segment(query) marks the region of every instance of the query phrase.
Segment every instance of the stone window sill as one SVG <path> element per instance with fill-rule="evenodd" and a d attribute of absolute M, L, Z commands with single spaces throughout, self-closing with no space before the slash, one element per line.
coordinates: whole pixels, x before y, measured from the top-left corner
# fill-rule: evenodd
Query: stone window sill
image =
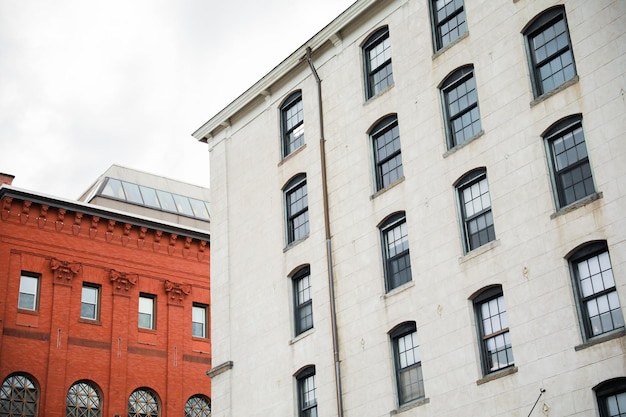
<path fill-rule="evenodd" d="M 496 373 L 489 374 L 482 378 L 476 381 L 476 384 L 479 386 L 492 381 L 498 379 L 505 377 L 518 372 L 518 368 L 516 366 L 512 366 L 514 367 L 507 368 L 503 370 L 495 372 Z"/>
<path fill-rule="evenodd" d="M 454 153 L 458 151 L 471 143 L 477 139 L 484 135 L 484 130 L 481 130 L 481 131 L 461 144 L 455 146 L 451 148 L 442 155 L 444 159 L 445 158 Z"/>
<path fill-rule="evenodd" d="M 390 416 L 394 416 L 414 408 L 428 404 L 430 402 L 429 398 L 425 397 L 413 401 L 403 405 L 400 407 L 390 412 Z"/>
<path fill-rule="evenodd" d="M 583 343 L 579 345 L 575 346 L 575 351 L 580 351 L 605 342 L 616 339 L 626 336 L 626 329 L 620 329 L 622 330 L 617 330 L 610 333 L 592 338 Z"/>
<path fill-rule="evenodd" d="M 603 198 L 603 192 L 596 192 L 582 199 L 561 208 L 552 214 L 550 216 L 550 220 L 560 216 L 571 212 L 581 207 L 584 207 L 592 202 Z"/>
<path fill-rule="evenodd" d="M 562 84 L 554 89 L 547 92 L 537 97 L 530 102 L 530 107 L 534 107 L 536 105 L 557 94 L 563 90 L 574 84 L 578 83 L 579 79 L 578 74 L 571 79 Z"/>
<path fill-rule="evenodd" d="M 374 199 L 378 196 L 397 186 L 399 184 L 405 181 L 405 177 L 403 176 L 391 184 L 384 188 L 383 188 L 370 196 L 370 200 Z"/>

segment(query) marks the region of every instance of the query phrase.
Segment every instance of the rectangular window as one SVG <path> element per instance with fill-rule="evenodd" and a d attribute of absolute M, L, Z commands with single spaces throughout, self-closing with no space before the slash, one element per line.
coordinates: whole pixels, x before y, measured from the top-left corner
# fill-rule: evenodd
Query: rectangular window
<path fill-rule="evenodd" d="M 433 34 L 435 51 L 438 51 L 451 43 L 467 32 L 467 26 L 464 8 L 464 0 L 431 0 L 431 9 L 433 24 Z"/>
<path fill-rule="evenodd" d="M 317 417 L 317 400 L 316 395 L 315 372 L 315 366 L 309 366 L 299 373 L 296 377 L 297 377 L 299 417 Z"/>
<path fill-rule="evenodd" d="M 394 354 L 399 405 L 401 406 L 411 401 L 425 397 L 420 353 L 416 329 L 414 321 L 400 326 L 391 333 Z"/>
<path fill-rule="evenodd" d="M 207 330 L 207 325 L 208 309 L 206 305 L 194 303 L 192 307 L 192 336 L 202 338 L 207 338 L 208 333 Z"/>
<path fill-rule="evenodd" d="M 84 319 L 95 320 L 99 320 L 99 286 L 88 284 L 83 284 L 82 290 L 81 305 L 81 312 L 80 317 Z"/>
<path fill-rule="evenodd" d="M 36 311 L 38 308 L 39 280 L 39 276 L 29 275 L 22 273 L 20 281 L 19 295 L 18 304 L 18 308 L 20 309 Z"/>
<path fill-rule="evenodd" d="M 380 93 L 393 83 L 393 75 L 391 59 L 391 48 L 390 44 L 389 31 L 387 27 L 383 27 L 369 37 L 363 48 L 366 78 L 366 95 L 368 99 Z"/>
<path fill-rule="evenodd" d="M 463 227 L 465 251 L 468 252 L 481 246 L 491 241 L 495 240 L 495 232 L 490 200 L 489 188 L 486 176 L 486 170 L 482 169 L 478 169 L 469 173 L 463 177 L 457 186 Z"/>
<path fill-rule="evenodd" d="M 305 267 L 298 271 L 292 278 L 294 291 L 295 317 L 295 332 L 296 336 L 312 328 L 313 328 L 313 315 L 312 308 L 311 283 L 309 267 Z"/>
<path fill-rule="evenodd" d="M 287 156 L 299 148 L 304 145 L 304 125 L 303 108 L 302 93 L 298 91 L 289 96 L 281 107 L 281 111 L 283 152 L 283 157 Z"/>
<path fill-rule="evenodd" d="M 376 174 L 376 192 L 392 184 L 403 177 L 403 171 L 398 122 L 395 115 L 385 118 L 374 126 L 370 132 L 372 143 L 374 150 L 374 158 Z"/>
<path fill-rule="evenodd" d="M 139 298 L 139 306 L 138 327 L 146 329 L 155 329 L 155 296 L 145 294 L 141 294 Z"/>
<path fill-rule="evenodd" d="M 303 239 L 308 236 L 309 232 L 308 197 L 306 178 L 305 174 L 300 174 L 287 184 L 285 191 L 285 198 L 287 222 L 287 244 Z"/>
<path fill-rule="evenodd" d="M 510 338 L 508 321 L 504 299 L 501 287 L 497 286 L 483 291 L 474 301 L 480 337 L 481 339 L 480 344 L 483 361 L 483 369 L 485 375 L 514 365 L 514 361 L 511 342 Z"/>
<path fill-rule="evenodd" d="M 407 226 L 404 211 L 389 217 L 380 227 L 382 237 L 385 272 L 386 290 L 390 291 L 412 280 Z"/>
<path fill-rule="evenodd" d="M 448 149 L 458 146 L 472 139 L 482 131 L 475 78 L 472 66 L 465 66 L 455 71 L 444 80 L 441 86 L 441 90 L 443 95 L 446 130 L 448 141 Z"/>

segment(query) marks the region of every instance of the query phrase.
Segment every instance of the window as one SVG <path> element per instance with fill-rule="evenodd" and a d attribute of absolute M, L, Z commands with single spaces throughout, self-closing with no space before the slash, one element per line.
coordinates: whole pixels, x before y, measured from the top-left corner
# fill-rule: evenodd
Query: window
<path fill-rule="evenodd" d="M 495 240 L 495 232 L 490 200 L 490 194 L 485 169 L 481 168 L 470 172 L 457 181 L 456 187 L 459 199 L 462 224 L 464 247 L 466 253 L 483 245 L 491 241 Z"/>
<path fill-rule="evenodd" d="M 211 417 L 211 402 L 210 398 L 206 396 L 201 394 L 197 394 L 189 398 L 185 406 L 185 417 Z"/>
<path fill-rule="evenodd" d="M 472 64 L 456 70 L 447 77 L 440 85 L 444 107 L 444 115 L 448 149 L 451 149 L 464 143 L 473 138 L 481 132 L 481 125 L 476 85 L 473 68 Z"/>
<path fill-rule="evenodd" d="M 302 93 L 298 91 L 289 96 L 281 107 L 282 135 L 283 158 L 287 156 L 299 148 L 304 145 L 304 127 L 303 108 Z"/>
<path fill-rule="evenodd" d="M 614 330 L 624 328 L 624 320 L 615 284 L 609 252 L 605 242 L 592 242 L 575 251 L 569 258 L 572 273 L 574 281 L 574 287 L 585 340 Z"/>
<path fill-rule="evenodd" d="M 86 381 L 78 382 L 71 386 L 68 392 L 66 400 L 66 417 L 101 417 L 101 398 L 96 387 L 92 382 Z"/>
<path fill-rule="evenodd" d="M 433 24 L 433 34 L 435 51 L 440 50 L 454 41 L 467 32 L 467 26 L 464 8 L 464 0 L 431 0 L 431 9 Z"/>
<path fill-rule="evenodd" d="M 18 307 L 20 309 L 36 311 L 38 307 L 39 276 L 23 273 L 21 275 L 19 292 Z"/>
<path fill-rule="evenodd" d="M 285 197 L 287 224 L 287 244 L 291 243 L 307 237 L 309 233 L 309 225 L 308 202 L 306 174 L 299 174 L 289 182 L 284 189 Z"/>
<path fill-rule="evenodd" d="M 313 315 L 312 308 L 311 287 L 310 270 L 308 266 L 297 271 L 292 278 L 293 283 L 294 299 L 295 321 L 295 334 L 298 335 L 312 328 L 313 328 Z"/>
<path fill-rule="evenodd" d="M 156 394 L 148 388 L 139 388 L 130 395 L 128 402 L 128 417 L 156 417 L 160 416 L 160 405 Z"/>
<path fill-rule="evenodd" d="M 626 417 L 626 378 L 621 377 L 608 380 L 603 382 L 594 388 L 600 413 L 600 417 Z"/>
<path fill-rule="evenodd" d="M 385 117 L 370 130 L 370 136 L 372 141 L 374 156 L 376 183 L 376 192 L 392 184 L 399 179 L 403 177 L 403 172 L 399 130 L 397 119 L 395 115 Z"/>
<path fill-rule="evenodd" d="M 141 294 L 139 298 L 139 312 L 138 325 L 140 328 L 151 329 L 155 329 L 154 311 L 155 303 L 155 297 L 151 295 Z"/>
<path fill-rule="evenodd" d="M 29 376 L 22 374 L 15 374 L 6 378 L 3 382 L 0 394 L 0 415 L 5 416 L 36 417 L 38 413 L 39 391 L 33 380 Z"/>
<path fill-rule="evenodd" d="M 533 19 L 523 32 L 526 42 L 531 76 L 535 97 L 538 97 L 553 90 L 576 76 L 576 71 L 570 38 L 566 20 L 565 10 L 563 6 L 557 6 L 547 10 Z"/>
<path fill-rule="evenodd" d="M 207 306 L 202 304 L 194 303 L 192 307 L 192 336 L 197 337 L 203 338 L 207 338 L 207 322 L 208 310 Z"/>
<path fill-rule="evenodd" d="M 553 187 L 558 208 L 562 208 L 596 192 L 595 189 L 582 126 L 582 118 L 578 115 L 566 118 L 558 122 L 548 129 L 543 135 L 549 155 Z"/>
<path fill-rule="evenodd" d="M 483 369 L 485 375 L 514 365 L 514 361 L 509 332 L 507 313 L 501 286 L 497 285 L 486 289 L 480 293 L 473 300 L 478 328 Z"/>
<path fill-rule="evenodd" d="M 99 320 L 99 287 L 94 285 L 88 284 L 83 284 L 82 290 L 81 307 L 81 312 L 80 317 L 86 319 L 95 320 Z"/>
<path fill-rule="evenodd" d="M 382 238 L 384 263 L 386 287 L 386 291 L 390 291 L 399 286 L 412 280 L 407 226 L 404 212 L 399 212 L 389 217 L 379 226 Z"/>
<path fill-rule="evenodd" d="M 393 349 L 397 389 L 399 405 L 401 406 L 415 399 L 423 398 L 425 396 L 421 364 L 421 360 L 415 322 L 408 322 L 400 325 L 390 332 Z"/>
<path fill-rule="evenodd" d="M 380 93 L 393 83 L 393 76 L 391 60 L 391 48 L 390 44 L 389 31 L 387 27 L 383 27 L 378 30 L 368 38 L 363 47 L 364 60 L 365 66 L 366 90 L 366 98 L 368 99 Z"/>
<path fill-rule="evenodd" d="M 315 366 L 308 366 L 296 374 L 298 397 L 298 401 L 299 417 L 317 417 L 317 404 L 315 378 Z"/>

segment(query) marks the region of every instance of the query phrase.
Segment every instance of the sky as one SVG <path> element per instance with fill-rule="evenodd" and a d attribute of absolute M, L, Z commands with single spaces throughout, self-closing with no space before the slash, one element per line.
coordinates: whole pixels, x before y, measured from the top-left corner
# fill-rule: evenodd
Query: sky
<path fill-rule="evenodd" d="M 106 169 L 115 164 L 210 188 L 208 146 L 190 137 L 193 132 L 281 62 L 352 4 L 353 0 L 74 0 L 0 0 L 0 172 L 15 175 L 12 186 L 66 199 L 77 199 Z"/>

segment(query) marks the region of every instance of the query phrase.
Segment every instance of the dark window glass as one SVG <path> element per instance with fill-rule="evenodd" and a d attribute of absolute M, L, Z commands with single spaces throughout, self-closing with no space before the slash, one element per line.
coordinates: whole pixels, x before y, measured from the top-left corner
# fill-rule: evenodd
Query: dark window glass
<path fill-rule="evenodd" d="M 399 130 L 398 124 L 396 116 L 389 116 L 374 126 L 370 134 L 374 150 L 374 158 L 376 174 L 376 191 L 380 190 L 392 184 L 399 179 L 403 177 L 403 172 Z"/>
<path fill-rule="evenodd" d="M 135 390 L 130 396 L 128 402 L 128 417 L 160 417 L 160 407 L 158 399 L 155 393 L 150 390 L 144 388 Z"/>
<path fill-rule="evenodd" d="M 316 394 L 315 371 L 315 366 L 310 366 L 301 371 L 296 377 L 297 380 L 298 396 L 299 417 L 317 417 L 317 401 Z"/>
<path fill-rule="evenodd" d="M 86 381 L 76 383 L 70 387 L 66 399 L 66 417 L 101 417 L 101 399 L 97 389 L 93 383 Z"/>
<path fill-rule="evenodd" d="M 388 28 L 385 27 L 380 29 L 372 35 L 368 39 L 363 48 L 366 78 L 366 94 L 368 99 L 376 95 L 393 83 L 393 75 L 391 59 L 391 48 Z"/>
<path fill-rule="evenodd" d="M 282 131 L 283 136 L 282 140 L 283 144 L 283 156 L 286 157 L 297 149 L 304 145 L 304 128 L 303 105 L 302 96 L 301 92 L 296 92 L 289 97 L 281 107 Z"/>
<path fill-rule="evenodd" d="M 551 161 L 552 175 L 558 207 L 564 207 L 594 193 L 595 189 L 582 126 L 582 119 L 578 116 L 572 116 L 558 123 L 544 135 L 548 145 Z"/>
<path fill-rule="evenodd" d="M 293 280 L 295 312 L 295 333 L 298 335 L 314 327 L 313 326 L 312 297 L 311 296 L 311 280 L 309 267 L 305 267 L 300 270 L 293 276 Z"/>
<path fill-rule="evenodd" d="M 185 417 L 211 417 L 211 402 L 210 398 L 204 395 L 198 394 L 191 397 L 187 402 L 185 406 Z"/>
<path fill-rule="evenodd" d="M 422 372 L 421 359 L 415 323 L 411 322 L 400 326 L 390 333 L 393 347 L 396 376 L 396 382 L 398 393 L 399 405 L 401 406 L 413 400 L 425 397 Z"/>
<path fill-rule="evenodd" d="M 481 132 L 481 124 L 475 78 L 472 66 L 467 66 L 457 70 L 445 79 L 441 87 L 443 97 L 446 128 L 449 149 L 464 143 Z"/>
<path fill-rule="evenodd" d="M 485 169 L 480 169 L 471 172 L 462 178 L 457 187 L 460 205 L 464 237 L 464 242 L 466 253 L 489 242 L 495 240 L 495 231 L 491 206 L 489 188 Z"/>
<path fill-rule="evenodd" d="M 28 275 L 22 274 L 20 278 L 20 283 L 18 303 L 18 308 L 21 309 L 36 311 L 38 307 L 39 277 Z"/>
<path fill-rule="evenodd" d="M 15 374 L 6 378 L 3 382 L 0 393 L 0 415 L 4 416 L 35 417 L 38 415 L 38 411 L 39 391 L 34 382 L 28 376 L 21 374 Z"/>
<path fill-rule="evenodd" d="M 626 378 L 620 377 L 603 382 L 594 388 L 600 413 L 600 417 L 626 417 Z"/>
<path fill-rule="evenodd" d="M 302 174 L 292 180 L 285 189 L 285 198 L 287 222 L 287 242 L 291 243 L 304 238 L 309 234 L 308 196 L 307 189 L 306 176 Z"/>
<path fill-rule="evenodd" d="M 433 24 L 435 45 L 435 49 L 438 50 L 446 46 L 467 32 L 467 26 L 464 8 L 464 0 L 432 0 L 431 5 Z"/>
<path fill-rule="evenodd" d="M 474 301 L 475 310 L 478 323 L 483 364 L 483 370 L 485 374 L 497 371 L 514 365 L 514 361 L 509 331 L 509 326 L 504 299 L 501 287 L 497 286 L 486 290 L 479 295 Z"/>
<path fill-rule="evenodd" d="M 412 280 L 407 226 L 404 213 L 399 213 L 392 216 L 380 226 L 382 238 L 385 273 L 386 286 L 387 292 L 399 286 Z"/>
<path fill-rule="evenodd" d="M 591 338 L 618 329 L 625 328 L 624 320 L 615 284 L 609 252 L 604 242 L 595 242 L 582 248 L 570 257 L 570 262 L 575 280 L 575 287 L 578 298 L 578 306 L 583 324 L 585 338 Z"/>
<path fill-rule="evenodd" d="M 564 7 L 558 6 L 548 10 L 536 17 L 524 32 L 530 59 L 531 71 L 535 95 L 537 97 L 554 89 L 576 76 L 576 71 Z"/>
<path fill-rule="evenodd" d="M 84 284 L 82 288 L 81 305 L 81 312 L 80 317 L 85 319 L 96 320 L 98 319 L 99 311 L 99 287 L 94 285 L 86 285 Z"/>

